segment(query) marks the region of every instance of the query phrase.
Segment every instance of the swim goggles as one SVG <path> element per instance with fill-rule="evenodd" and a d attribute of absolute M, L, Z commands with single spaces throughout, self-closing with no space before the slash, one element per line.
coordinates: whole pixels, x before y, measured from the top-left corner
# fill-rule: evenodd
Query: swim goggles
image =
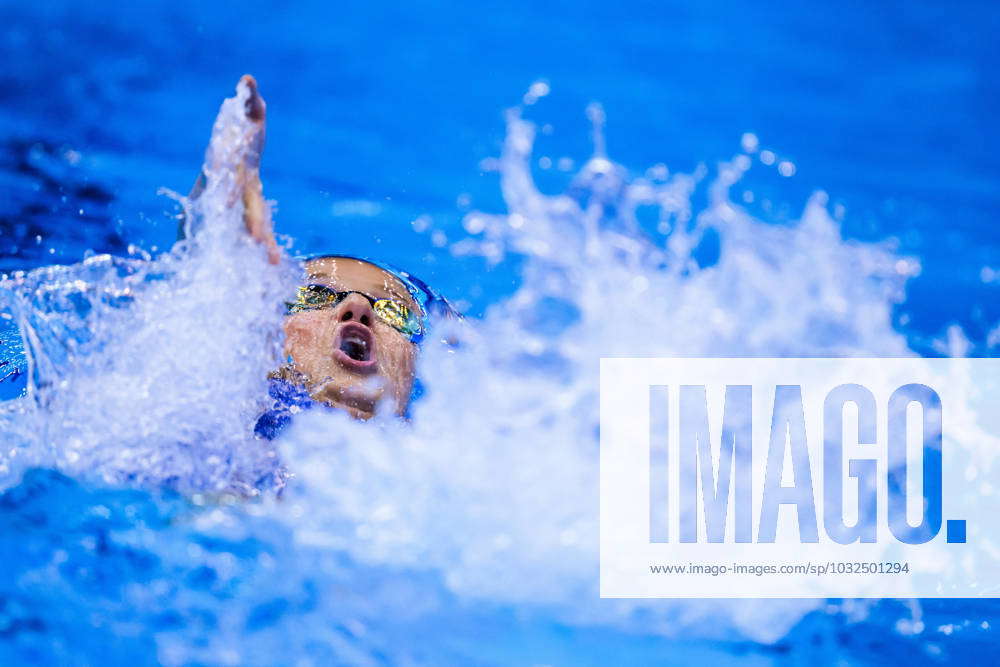
<path fill-rule="evenodd" d="M 366 298 L 378 318 L 407 337 L 412 342 L 418 342 L 423 334 L 421 317 L 404 304 L 396 300 L 385 298 L 377 298 L 359 291 L 338 291 L 325 285 L 317 284 L 310 284 L 298 288 L 296 301 L 286 303 L 288 314 L 311 310 L 334 307 L 350 294 L 358 294 Z"/>

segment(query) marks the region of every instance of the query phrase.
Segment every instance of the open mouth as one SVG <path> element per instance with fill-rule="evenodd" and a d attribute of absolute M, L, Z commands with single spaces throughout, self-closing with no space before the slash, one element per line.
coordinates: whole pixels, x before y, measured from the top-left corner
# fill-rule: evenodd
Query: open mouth
<path fill-rule="evenodd" d="M 341 326 L 337 336 L 334 353 L 335 357 L 341 365 L 350 370 L 361 372 L 369 372 L 374 370 L 376 359 L 373 334 L 370 329 L 364 325 L 349 321 Z"/>

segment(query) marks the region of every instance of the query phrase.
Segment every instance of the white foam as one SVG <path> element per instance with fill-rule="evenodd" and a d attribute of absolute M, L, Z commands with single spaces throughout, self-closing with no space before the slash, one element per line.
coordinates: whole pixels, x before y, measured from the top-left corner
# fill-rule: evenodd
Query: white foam
<path fill-rule="evenodd" d="M 907 279 L 889 245 L 844 241 L 821 192 L 809 199 L 797 224 L 776 227 L 752 218 L 728 193 L 752 164 L 745 157 L 722 163 L 708 186 L 709 206 L 696 211 L 691 197 L 705 176 L 657 170 L 658 179 L 634 178 L 600 150 L 582 166 L 565 193 L 546 197 L 535 187 L 530 171 L 534 127 L 512 110 L 499 167 L 506 213 L 470 212 L 466 239 L 450 229 L 452 251 L 501 261 L 511 253 L 526 255 L 520 289 L 460 332 L 460 348 L 426 345 L 419 369 L 427 394 L 414 406 L 411 426 L 386 418 L 363 424 L 318 410 L 301 416 L 281 446 L 285 462 L 295 476 L 283 501 L 268 504 L 267 513 L 293 530 L 299 550 L 341 550 L 366 564 L 434 571 L 459 598 L 551 610 L 568 621 L 611 623 L 646 632 L 775 640 L 817 603 L 808 600 L 768 603 L 714 601 L 641 603 L 597 599 L 597 378 L 599 357 L 621 355 L 911 355 L 889 318 Z M 278 362 L 280 303 L 290 289 L 293 270 L 269 268 L 260 248 L 244 240 L 226 165 L 231 155 L 212 148 L 205 163 L 209 187 L 191 212 L 204 223 L 196 242 L 144 265 L 101 258 L 81 266 L 40 271 L 4 286 L 19 294 L 23 326 L 34 338 L 37 402 L 22 403 L 5 427 L 20 446 L 1 460 L 13 471 L 28 461 L 114 482 L 172 483 L 185 489 L 247 488 L 276 467 L 273 450 L 248 435 L 265 392 L 265 373 Z M 230 146 L 242 123 L 237 98 L 214 131 L 213 148 Z M 640 206 L 654 206 L 668 237 L 654 240 L 640 232 L 636 212 Z M 695 249 L 710 232 L 720 238 L 720 258 L 712 266 L 698 266 Z M 39 287 L 59 282 L 56 301 L 41 308 Z M 104 302 L 127 288 L 136 302 L 117 307 Z M 94 310 L 74 315 L 70 304 L 81 296 Z"/>
<path fill-rule="evenodd" d="M 266 396 L 266 373 L 275 366 L 281 343 L 277 334 L 283 297 L 291 291 L 293 269 L 268 266 L 260 247 L 244 237 L 241 202 L 232 169 L 247 135 L 242 107 L 248 91 L 242 85 L 238 96 L 225 101 L 214 129 L 204 168 L 206 187 L 200 199 L 184 202 L 191 226 L 199 228 L 197 236 L 152 261 L 95 256 L 79 265 L 48 267 L 4 282 L 6 298 L 13 299 L 32 362 L 30 399 L 7 406 L 5 425 L 17 447 L 4 452 L 0 464 L 15 473 L 26 465 L 53 465 L 65 471 L 110 482 L 165 483 L 185 489 L 247 488 L 274 468 L 274 452 L 252 437 L 253 418 Z"/>
<path fill-rule="evenodd" d="M 478 236 L 459 241 L 458 250 L 499 261 L 509 252 L 528 254 L 521 288 L 463 334 L 460 349 L 427 348 L 420 371 L 429 393 L 415 408 L 412 427 L 356 425 L 340 417 L 314 413 L 300 420 L 286 441 L 285 455 L 298 478 L 290 489 L 291 502 L 314 509 L 294 524 L 300 540 L 341 548 L 366 563 L 439 570 L 451 591 L 470 599 L 551 608 L 567 620 L 621 624 L 637 630 L 703 636 L 743 636 L 774 641 L 818 601 L 630 603 L 597 599 L 598 358 L 619 355 L 911 355 L 891 324 L 891 306 L 902 298 L 903 277 L 888 246 L 844 241 L 819 192 L 811 198 L 796 225 L 777 227 L 755 220 L 728 198 L 729 188 L 738 181 L 747 162 L 724 163 L 710 189 L 710 206 L 692 215 L 691 195 L 698 176 L 678 174 L 665 183 L 629 178 L 624 168 L 599 155 L 583 166 L 566 195 L 543 196 L 533 184 L 530 169 L 534 128 L 512 111 L 504 152 L 499 162 L 507 214 L 471 213 Z M 662 247 L 638 233 L 634 212 L 641 205 L 654 205 L 675 230 Z M 716 229 L 722 242 L 718 263 L 700 269 L 692 253 L 708 229 Z"/>

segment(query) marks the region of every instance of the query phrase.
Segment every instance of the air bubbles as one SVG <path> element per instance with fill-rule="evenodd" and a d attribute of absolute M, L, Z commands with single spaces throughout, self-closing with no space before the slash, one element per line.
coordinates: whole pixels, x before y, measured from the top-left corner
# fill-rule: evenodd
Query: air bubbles
<path fill-rule="evenodd" d="M 603 175 L 608 174 L 612 171 L 613 165 L 609 160 L 603 157 L 593 157 L 587 164 L 587 168 L 595 174 L 599 174 Z"/>
<path fill-rule="evenodd" d="M 767 166 L 776 166 L 778 173 L 785 178 L 793 176 L 798 169 L 792 160 L 780 158 L 774 151 L 767 149 L 759 151 L 759 159 L 761 163 Z M 740 157 L 749 161 L 750 158 L 746 156 L 739 156 L 738 161 Z M 748 142 L 744 141 L 745 150 Z M 755 143 L 750 144 L 756 147 Z M 748 150 L 747 152 L 753 152 Z"/>
<path fill-rule="evenodd" d="M 954 624 L 945 624 L 938 626 L 937 630 L 941 633 L 947 635 L 951 635 L 959 627 Z"/>
<path fill-rule="evenodd" d="M 411 225 L 416 232 L 421 233 L 425 232 L 430 227 L 431 219 L 429 215 L 420 215 L 410 223 Z"/>
<path fill-rule="evenodd" d="M 466 231 L 471 234 L 478 234 L 485 230 L 486 224 L 484 217 L 485 216 L 473 214 L 465 217 L 462 224 Z"/>
<path fill-rule="evenodd" d="M 492 172 L 499 171 L 500 163 L 496 157 L 483 158 L 479 163 L 479 169 L 483 172 Z"/>
<path fill-rule="evenodd" d="M 532 105 L 542 98 L 548 95 L 551 90 L 549 84 L 542 79 L 531 84 L 528 90 L 523 97 L 523 103 L 526 105 Z"/>
<path fill-rule="evenodd" d="M 481 243 L 480 250 L 486 260 L 492 264 L 495 264 L 502 260 L 503 256 L 503 249 L 500 244 L 490 241 Z M 476 292 L 481 291 L 476 285 L 471 291 Z M 459 311 L 462 312 L 467 309 L 459 307 Z"/>
<path fill-rule="evenodd" d="M 541 169 L 546 170 L 550 169 L 552 167 L 553 163 L 552 159 L 547 156 L 543 156 L 538 160 L 538 164 Z"/>
<path fill-rule="evenodd" d="M 566 157 L 560 157 L 556 164 L 558 171 L 568 172 L 574 168 L 574 162 L 572 158 Z"/>
<path fill-rule="evenodd" d="M 603 125 L 607 119 L 602 105 L 598 102 L 591 102 L 586 108 L 586 116 L 590 122 L 596 125 Z"/>
<path fill-rule="evenodd" d="M 586 115 L 592 126 L 592 138 L 595 156 L 602 156 L 606 154 L 606 148 L 603 130 L 606 119 L 606 116 L 602 105 L 597 102 L 591 102 L 586 109 Z"/>
<path fill-rule="evenodd" d="M 532 140 L 530 137 L 522 135 L 516 135 L 510 139 L 511 144 L 515 147 L 518 153 L 525 154 L 529 152 L 532 146 Z"/>
<path fill-rule="evenodd" d="M 913 259 L 905 258 L 900 258 L 895 262 L 894 267 L 895 270 L 898 275 L 911 277 L 919 274 L 921 269 L 919 262 Z"/>
<path fill-rule="evenodd" d="M 919 634 L 923 632 L 925 628 L 923 621 L 902 618 L 896 621 L 896 631 L 900 634 L 906 636 L 910 636 Z"/>
<path fill-rule="evenodd" d="M 647 178 L 654 180 L 663 181 L 667 180 L 669 173 L 667 166 L 663 163 L 658 163 L 647 169 L 646 174 Z"/>
<path fill-rule="evenodd" d="M 778 170 L 781 175 L 785 177 L 791 177 L 796 173 L 796 169 L 795 164 L 787 160 L 782 160 L 778 165 Z"/>
<path fill-rule="evenodd" d="M 334 202 L 331 206 L 331 215 L 335 217 L 375 217 L 381 213 L 382 207 L 380 203 L 367 200 L 359 199 L 357 200 L 341 200 Z"/>
<path fill-rule="evenodd" d="M 748 153 L 755 153 L 759 147 L 759 141 L 757 136 L 753 133 L 747 132 L 742 135 L 741 141 L 741 145 L 744 151 Z"/>

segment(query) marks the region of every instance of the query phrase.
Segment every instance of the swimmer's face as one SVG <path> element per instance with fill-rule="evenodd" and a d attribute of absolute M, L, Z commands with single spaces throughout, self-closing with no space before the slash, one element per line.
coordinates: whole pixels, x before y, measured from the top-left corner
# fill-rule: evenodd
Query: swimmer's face
<path fill-rule="evenodd" d="M 348 295 L 334 305 L 290 314 L 283 323 L 286 339 L 285 354 L 291 356 L 296 370 L 303 374 L 313 398 L 347 410 L 356 417 L 364 419 L 371 417 L 380 401 L 390 401 L 396 414 L 402 415 L 406 409 L 413 385 L 417 347 L 402 333 L 378 316 L 366 295 L 378 299 L 390 299 L 405 306 L 418 315 L 422 315 L 422 310 L 399 279 L 375 265 L 360 260 L 339 257 L 314 259 L 306 264 L 307 284 L 324 286 L 338 292 L 361 292 Z"/>

